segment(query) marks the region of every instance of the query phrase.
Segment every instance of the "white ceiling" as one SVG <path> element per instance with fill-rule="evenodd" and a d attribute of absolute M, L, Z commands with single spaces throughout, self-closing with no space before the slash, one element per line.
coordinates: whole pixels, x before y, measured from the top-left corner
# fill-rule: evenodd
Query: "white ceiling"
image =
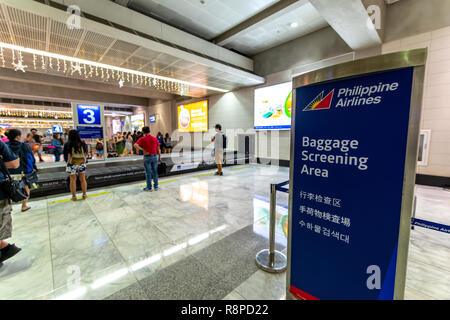
<path fill-rule="evenodd" d="M 111 32 L 107 35 L 86 29 L 68 29 L 66 24 L 41 15 L 37 12 L 29 12 L 5 5 L 0 5 L 0 42 L 16 45 L 24 47 L 87 60 L 144 72 L 223 89 L 230 91 L 240 87 L 262 83 L 261 80 L 250 78 L 253 74 L 239 70 L 235 73 L 230 73 L 223 67 L 214 68 L 201 63 L 187 60 L 182 58 L 118 39 Z M 205 89 L 191 86 L 188 95 L 195 97 L 202 97 L 216 92 Z M 32 57 L 24 57 L 25 61 L 30 67 L 34 61 L 26 60 Z M 39 69 L 33 72 L 43 72 L 50 73 Z"/>
<path fill-rule="evenodd" d="M 204 0 L 206 4 L 201 4 L 201 0 L 129 0 L 125 3 L 116 0 L 116 2 L 126 5 L 131 9 L 159 19 L 164 22 L 206 39 L 211 40 L 280 1 L 278 0 Z M 282 13 L 271 16 L 234 36 L 225 43 L 224 48 L 232 49 L 247 55 L 253 55 L 288 41 L 318 30 L 329 25 L 308 1 L 304 1 L 303 5 L 293 6 L 292 10 L 286 10 Z M 294 28 L 290 27 L 291 22 L 297 22 L 298 26 Z"/>
<path fill-rule="evenodd" d="M 229 49 L 235 49 L 241 52 L 252 55 L 278 45 L 305 35 L 326 27 L 328 24 L 316 9 L 308 1 L 307 3 L 285 14 L 273 19 L 268 19 L 259 24 L 254 28 L 250 28 L 239 34 L 233 37 L 231 41 L 224 46 Z M 291 23 L 297 23 L 297 27 L 290 27 Z"/>
<path fill-rule="evenodd" d="M 127 3 L 129 8 L 160 19 L 164 22 L 178 27 L 188 32 L 209 40 L 219 35 L 270 6 L 280 0 L 204 0 L 204 5 L 198 0 L 131 0 Z"/>

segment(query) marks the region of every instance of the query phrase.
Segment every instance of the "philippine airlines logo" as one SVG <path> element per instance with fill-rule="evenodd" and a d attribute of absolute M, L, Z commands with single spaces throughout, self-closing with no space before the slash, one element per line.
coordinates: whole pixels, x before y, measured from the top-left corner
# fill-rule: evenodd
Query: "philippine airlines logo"
<path fill-rule="evenodd" d="M 323 110 L 330 109 L 334 93 L 334 88 L 324 99 L 324 90 L 302 111 L 308 111 Z"/>

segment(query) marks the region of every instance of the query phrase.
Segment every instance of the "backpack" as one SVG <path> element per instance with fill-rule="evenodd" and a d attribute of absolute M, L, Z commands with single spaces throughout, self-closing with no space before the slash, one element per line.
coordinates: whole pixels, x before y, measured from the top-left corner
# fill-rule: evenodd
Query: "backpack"
<path fill-rule="evenodd" d="M 10 169 L 9 172 L 13 174 L 23 174 L 21 173 L 27 174 L 33 172 L 36 168 L 36 172 L 37 171 L 35 159 L 28 145 L 24 144 L 26 143 L 14 144 L 14 145 L 10 142 L 6 144 L 10 147 L 11 151 L 15 153 L 20 159 L 20 167 L 17 169 Z"/>
<path fill-rule="evenodd" d="M 26 155 L 26 159 L 25 172 L 26 174 L 31 173 L 36 169 L 37 169 L 36 165 L 36 161 L 32 153 L 29 152 L 27 146 L 24 144 L 22 144 L 23 153 Z"/>
<path fill-rule="evenodd" d="M 97 142 L 96 146 L 96 150 L 100 150 L 99 151 L 103 150 L 103 144 L 99 142 Z"/>
<path fill-rule="evenodd" d="M 223 149 L 225 150 L 227 147 L 227 137 L 224 133 L 223 135 Z"/>
<path fill-rule="evenodd" d="M 86 160 L 84 152 L 84 148 L 82 145 L 81 150 L 83 151 L 79 152 L 77 152 L 76 153 L 75 148 L 72 148 L 70 165 L 81 165 L 86 163 Z"/>

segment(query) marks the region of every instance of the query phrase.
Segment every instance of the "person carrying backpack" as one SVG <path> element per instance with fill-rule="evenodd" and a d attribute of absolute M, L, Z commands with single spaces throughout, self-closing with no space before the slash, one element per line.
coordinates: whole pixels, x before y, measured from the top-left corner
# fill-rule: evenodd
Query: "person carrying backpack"
<path fill-rule="evenodd" d="M 97 157 L 98 159 L 103 158 L 104 151 L 104 147 L 103 140 L 104 139 L 98 138 L 96 142 L 96 149 Z"/>
<path fill-rule="evenodd" d="M 0 170 L 0 268 L 3 262 L 17 254 L 22 249 L 13 244 L 11 244 L 4 240 L 12 238 L 12 219 L 11 215 L 12 209 L 11 202 L 7 194 L 3 190 L 3 185 L 7 182 L 7 178 L 3 172 L 3 170 Z M 0 141 L 0 165 L 7 170 L 17 169 L 20 165 L 20 159 L 11 151 L 7 145 Z"/>
<path fill-rule="evenodd" d="M 77 174 L 80 181 L 83 194 L 83 200 L 87 199 L 87 192 L 86 169 L 88 149 L 86 143 L 82 141 L 79 134 L 77 130 L 70 130 L 69 135 L 68 142 L 64 146 L 64 158 L 67 163 L 66 171 L 70 177 L 70 189 L 72 196 L 72 202 L 77 200 L 76 194 L 77 188 Z"/>
<path fill-rule="evenodd" d="M 30 182 L 27 177 L 34 173 L 32 172 L 37 172 L 36 163 L 33 153 L 31 149 L 27 143 L 21 142 L 22 134 L 20 130 L 15 129 L 11 129 L 6 133 L 9 140 L 7 144 L 11 151 L 18 156 L 20 160 L 20 164 L 19 168 L 9 170 L 14 179 L 21 180 L 24 175 L 27 179 L 27 184 L 25 187 L 28 196 L 30 196 L 30 189 L 33 183 L 37 182 L 37 175 L 34 174 L 36 180 Z M 24 212 L 29 210 L 32 208 L 27 205 L 29 198 L 22 201 L 22 207 L 21 211 Z"/>
<path fill-rule="evenodd" d="M 218 171 L 214 174 L 217 175 L 223 176 L 223 170 L 222 170 L 224 159 L 224 151 L 226 148 L 227 140 L 226 136 L 222 132 L 222 127 L 220 124 L 216 124 L 215 128 L 216 132 L 215 136 L 210 140 L 215 143 L 214 144 L 214 151 L 215 159 L 218 169 Z"/>

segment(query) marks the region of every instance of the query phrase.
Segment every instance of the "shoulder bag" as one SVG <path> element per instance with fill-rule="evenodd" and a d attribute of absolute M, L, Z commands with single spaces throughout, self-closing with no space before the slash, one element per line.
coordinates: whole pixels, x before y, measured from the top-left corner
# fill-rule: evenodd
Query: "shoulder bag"
<path fill-rule="evenodd" d="M 3 192 L 7 198 L 14 202 L 20 202 L 28 198 L 28 194 L 25 188 L 27 184 L 26 178 L 24 177 L 19 181 L 12 179 L 10 174 L 4 163 L 3 156 L 0 155 L 0 170 L 4 175 L 6 181 L 1 184 L 1 188 Z"/>

